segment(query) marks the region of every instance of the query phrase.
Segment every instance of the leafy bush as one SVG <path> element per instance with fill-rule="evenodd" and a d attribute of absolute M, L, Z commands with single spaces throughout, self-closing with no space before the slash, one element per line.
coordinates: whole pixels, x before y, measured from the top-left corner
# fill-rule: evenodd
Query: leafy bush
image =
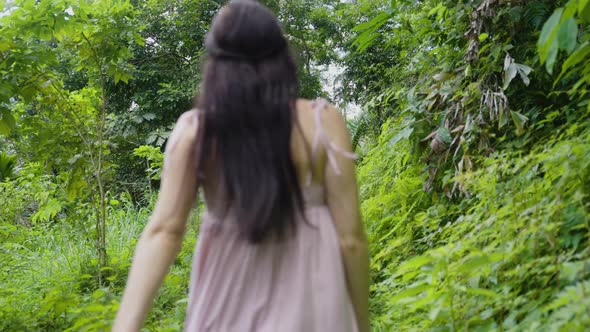
<path fill-rule="evenodd" d="M 124 203 L 113 207 L 108 225 L 107 241 L 109 256 L 109 268 L 103 268 L 103 275 L 107 280 L 104 287 L 98 288 L 96 253 L 93 245 L 94 237 L 84 231 L 84 221 L 72 222 L 61 222 L 57 228 L 47 224 L 30 227 L 4 223 L 0 223 L 0 321 L 0 331 L 107 331 L 118 308 L 118 300 L 125 284 L 136 241 L 149 216 L 149 210 Z M 147 331 L 180 331 L 185 311 L 192 252 L 196 238 L 196 227 L 191 227 L 183 246 L 183 250 L 166 280 L 146 326 Z M 192 224 L 197 217 L 193 215 Z"/>
<path fill-rule="evenodd" d="M 318 66 L 338 63 L 343 66 L 335 93 L 342 103 L 356 102 L 363 111 L 350 121 L 354 147 L 361 156 L 358 167 L 363 214 L 369 233 L 372 261 L 371 315 L 374 331 L 582 331 L 590 329 L 590 103 L 587 95 L 590 84 L 590 0 L 473 1 L 427 0 L 292 1 L 267 1 L 286 23 L 285 30 L 300 57 L 304 97 L 321 94 Z M 197 65 L 206 29 L 220 2 L 189 0 L 175 2 L 106 0 L 88 2 L 19 0 L 5 3 L 0 18 L 0 141 L 16 158 L 0 152 L 0 331 L 107 331 L 118 307 L 136 242 L 156 199 L 152 187 L 159 180 L 163 157 L 160 149 L 176 116 L 190 107 L 190 101 L 200 76 Z M 148 320 L 145 331 L 180 331 L 185 313 L 192 251 L 198 230 L 192 226 Z"/>
<path fill-rule="evenodd" d="M 567 128 L 558 132 L 544 144 L 537 145 L 527 154 L 517 151 L 500 151 L 482 160 L 480 170 L 465 173 L 460 180 L 471 198 L 455 201 L 439 195 L 424 193 L 421 189 L 424 178 L 409 152 L 407 139 L 398 141 L 392 140 L 404 128 L 387 125 L 379 143 L 359 169 L 364 214 L 370 231 L 374 284 L 372 289 L 374 321 L 377 331 L 404 330 L 442 330 L 581 331 L 590 325 L 586 285 L 590 282 L 589 220 L 590 216 L 590 128 Z"/>

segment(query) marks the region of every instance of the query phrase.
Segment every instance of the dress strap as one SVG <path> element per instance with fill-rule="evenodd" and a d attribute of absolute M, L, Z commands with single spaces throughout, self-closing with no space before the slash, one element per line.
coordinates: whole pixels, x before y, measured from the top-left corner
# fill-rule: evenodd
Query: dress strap
<path fill-rule="evenodd" d="M 347 158 L 356 159 L 357 155 L 354 153 L 344 150 L 333 143 L 329 138 L 322 125 L 321 116 L 321 112 L 325 110 L 330 104 L 323 98 L 319 98 L 312 102 L 312 106 L 315 118 L 316 130 L 312 144 L 311 161 L 312 166 L 315 165 L 319 147 L 321 144 L 325 149 L 329 164 L 337 175 L 342 174 L 336 158 L 336 153 L 337 153 Z M 309 186 L 312 181 L 312 173 L 310 169 L 307 181 Z"/>

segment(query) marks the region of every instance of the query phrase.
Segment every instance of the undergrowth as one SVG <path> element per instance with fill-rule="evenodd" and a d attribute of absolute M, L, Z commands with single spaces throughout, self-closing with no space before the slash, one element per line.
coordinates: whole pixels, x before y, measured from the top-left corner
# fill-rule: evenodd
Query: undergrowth
<path fill-rule="evenodd" d="M 112 209 L 110 215 L 107 240 L 109 257 L 109 268 L 102 268 L 107 280 L 104 287 L 98 289 L 96 253 L 93 236 L 86 233 L 82 224 L 62 220 L 59 224 L 34 226 L 30 227 L 0 223 L 0 260 L 1 264 L 0 285 L 0 331 L 107 331 L 112 323 L 125 282 L 136 242 L 149 216 L 149 209 L 135 207 L 129 203 Z M 144 331 L 181 331 L 186 308 L 188 281 L 193 247 L 197 237 L 196 233 L 195 216 L 192 220 L 182 251 L 167 277 L 146 325 Z"/>
<path fill-rule="evenodd" d="M 403 123 L 390 121 L 385 127 L 379 142 L 370 152 L 359 169 L 363 214 L 369 229 L 372 258 L 372 311 L 375 331 L 583 331 L 590 326 L 590 251 L 589 243 L 590 199 L 590 130 L 576 125 L 559 130 L 551 137 L 534 142 L 530 151 L 499 149 L 487 158 L 480 158 L 478 170 L 464 173 L 459 180 L 466 189 L 467 197 L 450 199 L 436 192 L 424 192 L 422 187 L 426 176 L 419 163 L 412 159 L 407 140 L 391 139 L 403 129 Z"/>

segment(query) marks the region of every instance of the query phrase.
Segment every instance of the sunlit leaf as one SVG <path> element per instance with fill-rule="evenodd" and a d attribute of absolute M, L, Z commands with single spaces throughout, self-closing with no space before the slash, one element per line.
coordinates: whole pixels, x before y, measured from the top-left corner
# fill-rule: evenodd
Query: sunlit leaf
<path fill-rule="evenodd" d="M 492 298 L 496 298 L 498 297 L 497 293 L 491 290 L 480 288 L 467 288 L 466 291 L 468 294 L 485 296 L 488 297 Z"/>
<path fill-rule="evenodd" d="M 353 44 L 357 45 L 357 51 L 361 52 L 368 48 L 380 34 L 376 31 L 387 22 L 391 16 L 388 12 L 382 12 L 370 21 L 365 23 L 362 23 L 353 28 L 353 31 L 362 32 L 354 41 Z"/>
<path fill-rule="evenodd" d="M 398 268 L 398 272 L 402 273 L 405 271 L 410 271 L 421 267 L 431 262 L 432 261 L 432 257 L 426 256 L 418 256 L 416 257 L 411 259 L 407 261 L 402 265 Z"/>
<path fill-rule="evenodd" d="M 551 54 L 556 54 L 553 57 L 553 62 L 557 53 L 558 44 L 555 39 L 557 35 L 559 23 L 563 12 L 563 8 L 559 8 L 554 12 L 544 25 L 537 45 L 541 63 L 543 64 L 547 62 L 547 60 L 551 58 Z M 552 64 L 547 67 L 552 67 L 553 63 Z"/>
<path fill-rule="evenodd" d="M 545 64 L 546 69 L 549 74 L 553 74 L 553 70 L 555 62 L 557 58 L 558 52 L 559 51 L 558 42 L 557 38 L 554 38 L 552 43 L 549 47 Z"/>
<path fill-rule="evenodd" d="M 561 73 L 559 76 L 558 80 L 566 74 L 569 69 L 577 65 L 587 58 L 590 53 L 590 43 L 586 42 L 571 55 L 565 61 L 561 69 Z"/>
<path fill-rule="evenodd" d="M 433 286 L 426 284 L 419 284 L 419 285 L 404 289 L 400 292 L 393 296 L 390 301 L 392 302 L 396 302 L 402 300 L 418 295 L 432 288 L 433 288 Z"/>
<path fill-rule="evenodd" d="M 559 48 L 566 51 L 569 55 L 573 52 L 576 46 L 577 41 L 578 27 L 576 22 L 574 18 L 570 18 L 561 24 L 558 36 L 559 44 Z"/>
<path fill-rule="evenodd" d="M 488 256 L 486 255 L 481 254 L 473 256 L 472 256 L 468 258 L 462 263 L 458 269 L 459 272 L 464 273 L 473 271 L 487 265 L 491 262 Z"/>

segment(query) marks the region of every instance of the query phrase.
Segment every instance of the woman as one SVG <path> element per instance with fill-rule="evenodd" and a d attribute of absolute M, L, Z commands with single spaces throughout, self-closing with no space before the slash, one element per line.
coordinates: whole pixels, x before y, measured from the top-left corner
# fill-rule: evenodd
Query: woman
<path fill-rule="evenodd" d="M 266 8 L 254 1 L 243 0 L 232 2 L 222 9 L 214 20 L 206 42 L 208 55 L 198 109 L 186 113 L 180 117 L 167 146 L 159 198 L 152 216 L 138 243 L 128 281 L 114 326 L 113 331 L 139 331 L 156 293 L 180 249 L 188 214 L 195 201 L 198 187 L 203 187 L 207 211 L 203 219 L 194 258 L 185 331 L 339 332 L 368 331 L 368 254 L 366 238 L 359 213 L 357 187 L 348 131 L 340 114 L 324 101 L 297 100 L 298 84 L 296 69 L 280 26 L 275 16 Z"/>

